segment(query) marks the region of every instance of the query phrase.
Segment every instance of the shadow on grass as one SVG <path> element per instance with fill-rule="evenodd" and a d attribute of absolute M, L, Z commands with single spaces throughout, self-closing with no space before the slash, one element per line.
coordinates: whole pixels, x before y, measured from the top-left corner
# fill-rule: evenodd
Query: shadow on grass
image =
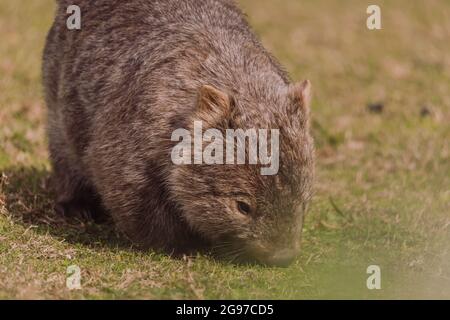
<path fill-rule="evenodd" d="M 13 167 L 2 171 L 0 178 L 0 193 L 3 194 L 6 208 L 15 223 L 21 224 L 26 228 L 34 228 L 35 232 L 42 234 L 49 234 L 57 238 L 73 244 L 80 244 L 91 247 L 104 247 L 126 249 L 132 249 L 131 243 L 119 235 L 116 231 L 112 222 L 112 220 L 100 225 L 90 221 L 84 221 L 76 219 L 68 219 L 56 213 L 54 209 L 54 197 L 48 185 L 50 174 L 49 170 L 33 168 L 23 168 Z"/>

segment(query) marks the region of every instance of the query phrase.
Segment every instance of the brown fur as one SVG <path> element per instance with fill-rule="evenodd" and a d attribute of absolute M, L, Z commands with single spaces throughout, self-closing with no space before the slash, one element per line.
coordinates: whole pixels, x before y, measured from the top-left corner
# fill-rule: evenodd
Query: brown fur
<path fill-rule="evenodd" d="M 290 84 L 288 76 L 251 31 L 244 17 L 231 0 L 95 0 L 59 0 L 54 24 L 48 35 L 43 67 L 44 81 L 49 112 L 48 133 L 58 207 L 65 213 L 89 209 L 96 217 L 102 210 L 110 214 L 118 228 L 133 241 L 143 247 L 179 253 L 206 247 L 233 259 L 247 258 L 270 264 L 283 264 L 298 252 L 303 219 L 307 204 L 310 199 L 313 173 L 313 144 L 309 132 L 309 82 Z M 197 165 L 175 166 L 169 155 L 174 144 L 170 139 L 174 129 L 191 128 L 194 120 L 203 120 L 209 127 L 280 129 L 280 173 L 275 176 L 262 176 L 257 165 Z M 66 29 L 66 7 L 73 4 L 80 6 L 82 13 L 82 30 Z M 251 204 L 251 212 L 247 215 L 240 213 L 236 200 Z"/>

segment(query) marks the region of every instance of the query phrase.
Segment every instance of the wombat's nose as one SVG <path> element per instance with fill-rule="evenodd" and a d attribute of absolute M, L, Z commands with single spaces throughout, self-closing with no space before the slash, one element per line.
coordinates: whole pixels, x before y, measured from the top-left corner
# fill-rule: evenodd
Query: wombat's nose
<path fill-rule="evenodd" d="M 280 251 L 279 251 L 272 256 L 267 261 L 269 265 L 281 267 L 287 267 L 295 260 L 296 256 L 297 256 L 296 251 L 289 249 L 284 249 Z"/>

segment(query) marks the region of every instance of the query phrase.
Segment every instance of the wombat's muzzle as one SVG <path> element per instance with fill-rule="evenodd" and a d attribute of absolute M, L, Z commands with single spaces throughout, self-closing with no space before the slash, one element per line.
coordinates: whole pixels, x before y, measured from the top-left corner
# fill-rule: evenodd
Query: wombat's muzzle
<path fill-rule="evenodd" d="M 247 245 L 247 254 L 244 259 L 249 263 L 254 263 L 266 266 L 277 267 L 288 267 L 292 262 L 296 260 L 300 252 L 299 248 L 294 246 L 293 248 L 285 247 L 282 249 L 269 248 L 265 248 L 260 245 Z"/>
<path fill-rule="evenodd" d="M 265 259 L 263 263 L 269 266 L 286 267 L 288 267 L 296 258 L 298 254 L 297 251 L 289 249 L 283 249 L 270 256 Z"/>

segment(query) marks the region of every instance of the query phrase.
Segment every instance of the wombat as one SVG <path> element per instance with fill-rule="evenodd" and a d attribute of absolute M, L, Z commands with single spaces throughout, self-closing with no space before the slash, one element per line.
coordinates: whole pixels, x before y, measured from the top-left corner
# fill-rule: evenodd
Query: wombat
<path fill-rule="evenodd" d="M 309 127 L 310 81 L 293 84 L 279 63 L 265 49 L 248 24 L 244 15 L 232 0 L 59 0 L 55 20 L 48 35 L 43 62 L 43 79 L 48 110 L 48 132 L 50 155 L 53 167 L 53 183 L 58 211 L 69 215 L 78 212 L 88 212 L 99 220 L 102 214 L 110 215 L 117 228 L 139 247 L 177 254 L 206 250 L 231 261 L 260 263 L 267 265 L 288 265 L 298 254 L 304 216 L 312 193 L 314 150 Z M 209 165 L 203 164 L 175 165 L 171 159 L 171 151 L 175 144 L 170 137 L 175 130 L 181 128 L 191 130 L 195 120 L 203 121 L 204 129 L 259 128 L 279 130 L 279 172 L 274 175 L 261 175 L 258 165 Z M 81 30 L 69 30 L 66 25 L 68 5 L 77 5 L 81 10 Z"/>

